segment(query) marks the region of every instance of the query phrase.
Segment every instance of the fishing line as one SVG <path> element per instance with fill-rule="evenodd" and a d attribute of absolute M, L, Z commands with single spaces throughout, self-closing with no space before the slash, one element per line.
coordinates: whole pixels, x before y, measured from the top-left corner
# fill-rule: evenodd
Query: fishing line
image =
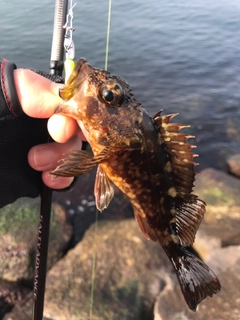
<path fill-rule="evenodd" d="M 92 266 L 91 286 L 90 301 L 90 305 L 89 320 L 92 320 L 93 312 L 94 291 L 95 278 L 96 270 L 96 260 L 97 252 L 96 254 L 97 244 L 96 246 L 97 240 L 96 242 L 97 238 L 98 218 L 98 214 L 99 212 L 97 208 L 96 207 L 95 219 L 94 236 L 94 242 Z"/>
<path fill-rule="evenodd" d="M 109 49 L 109 45 L 110 33 L 111 17 L 112 0 L 109 0 L 108 13 L 108 22 L 107 29 L 106 44 L 106 48 L 105 65 L 105 70 L 107 70 L 108 65 Z"/>
<path fill-rule="evenodd" d="M 93 314 L 94 293 L 95 278 L 96 272 L 96 268 L 97 248 L 97 236 L 98 222 L 98 218 L 99 212 L 97 208 L 96 209 L 95 221 L 94 234 L 94 244 L 92 262 L 92 269 L 91 284 L 90 303 L 89 320 L 92 320 Z M 108 9 L 107 31 L 106 40 L 106 46 L 105 65 L 105 69 L 106 71 L 108 66 L 109 48 L 110 33 L 111 19 L 112 0 L 109 0 Z"/>

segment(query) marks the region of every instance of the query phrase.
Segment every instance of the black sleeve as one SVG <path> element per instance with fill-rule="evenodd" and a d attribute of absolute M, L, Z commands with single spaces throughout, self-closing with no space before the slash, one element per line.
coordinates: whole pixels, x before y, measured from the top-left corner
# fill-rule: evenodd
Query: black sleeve
<path fill-rule="evenodd" d="M 28 152 L 32 146 L 46 142 L 48 137 L 47 128 L 47 119 L 37 119 L 31 118 L 23 114 L 20 104 L 18 100 L 14 83 L 13 71 L 16 67 L 12 62 L 3 61 L 0 65 L 1 78 L 0 89 L 0 183 L 0 208 L 15 201 L 18 197 L 37 197 L 40 193 L 42 182 L 41 177 L 41 173 L 34 170 L 29 166 L 27 158 Z M 52 76 L 42 72 L 37 72 L 56 82 L 63 82 L 61 78 Z"/>

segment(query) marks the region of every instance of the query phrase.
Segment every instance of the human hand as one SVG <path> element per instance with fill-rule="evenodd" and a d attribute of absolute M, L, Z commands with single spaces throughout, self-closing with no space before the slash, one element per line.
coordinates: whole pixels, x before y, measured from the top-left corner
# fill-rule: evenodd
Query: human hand
<path fill-rule="evenodd" d="M 31 117 L 40 118 L 49 118 L 48 123 L 48 129 L 50 136 L 57 142 L 54 142 L 38 145 L 30 149 L 28 156 L 28 161 L 31 167 L 38 171 L 42 171 L 42 179 L 47 186 L 54 189 L 60 189 L 68 187 L 72 182 L 74 178 L 62 177 L 56 177 L 50 174 L 58 165 L 58 161 L 63 158 L 63 154 L 75 149 L 81 149 L 82 145 L 82 140 L 85 140 L 75 120 L 71 118 L 55 114 L 54 113 L 61 100 L 58 94 L 59 90 L 62 86 L 62 84 L 57 84 L 27 69 L 16 69 L 14 72 L 14 78 L 17 94 L 24 113 Z"/>

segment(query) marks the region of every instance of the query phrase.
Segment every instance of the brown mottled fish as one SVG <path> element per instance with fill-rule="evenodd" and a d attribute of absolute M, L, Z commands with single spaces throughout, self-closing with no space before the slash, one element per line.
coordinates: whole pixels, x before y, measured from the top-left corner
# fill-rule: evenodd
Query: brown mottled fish
<path fill-rule="evenodd" d="M 193 244 L 196 232 L 205 213 L 205 203 L 192 193 L 193 184 L 195 177 L 193 157 L 197 155 L 191 153 L 192 145 L 185 143 L 190 136 L 179 132 L 186 126 L 169 122 L 176 114 L 162 116 L 160 111 L 151 117 L 134 96 L 128 83 L 121 77 L 112 75 L 106 71 L 92 67 L 85 59 L 79 59 L 77 64 L 65 87 L 61 89 L 60 94 L 64 102 L 58 107 L 56 113 L 72 117 L 76 119 L 92 149 L 94 155 L 82 150 L 77 150 L 72 152 L 52 174 L 63 176 L 79 176 L 98 166 L 94 190 L 97 208 L 101 211 L 109 205 L 114 193 L 111 181 L 128 197 L 134 208 L 135 217 L 146 238 L 155 241 L 159 241 L 176 270 L 181 289 L 189 308 L 195 311 L 198 304 L 207 296 L 211 296 L 220 290 L 220 284 L 218 279 L 211 269 L 186 248 Z"/>

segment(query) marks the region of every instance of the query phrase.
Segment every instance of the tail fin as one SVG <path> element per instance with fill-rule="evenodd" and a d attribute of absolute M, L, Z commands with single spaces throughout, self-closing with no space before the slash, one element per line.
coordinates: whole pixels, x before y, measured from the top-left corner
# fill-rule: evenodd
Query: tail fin
<path fill-rule="evenodd" d="M 191 310 L 196 311 L 197 305 L 204 299 L 208 296 L 210 297 L 220 291 L 221 286 L 219 280 L 211 269 L 202 261 L 190 252 L 185 248 L 179 245 L 174 245 L 165 249 L 165 250 L 173 265 L 176 271 L 177 275 L 181 288 L 184 297 L 186 302 Z"/>

